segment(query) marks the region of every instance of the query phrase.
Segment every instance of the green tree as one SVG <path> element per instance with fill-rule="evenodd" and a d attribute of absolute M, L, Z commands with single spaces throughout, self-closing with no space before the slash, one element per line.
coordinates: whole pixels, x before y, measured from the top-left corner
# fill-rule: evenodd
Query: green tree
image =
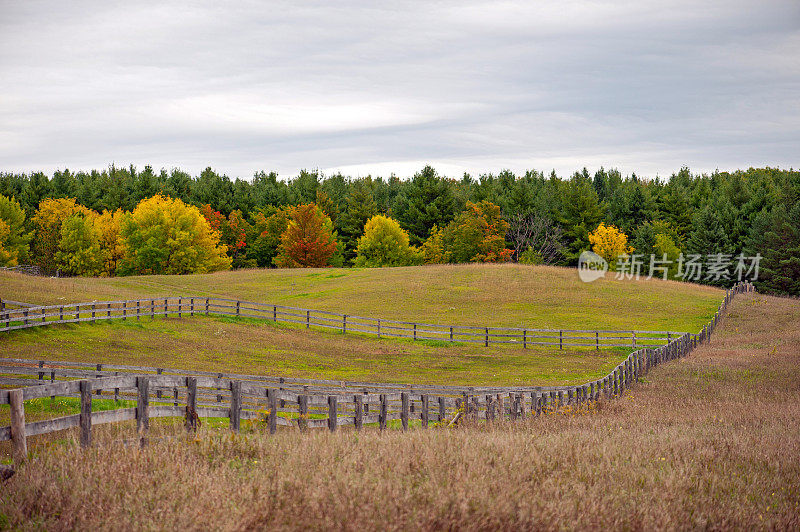
<path fill-rule="evenodd" d="M 20 260 L 26 260 L 28 253 L 28 245 L 32 235 L 25 230 L 25 212 L 15 199 L 0 195 L 0 266 L 17 266 Z"/>
<path fill-rule="evenodd" d="M 758 289 L 768 292 L 774 292 L 800 296 L 800 204 L 795 204 L 788 212 L 783 205 L 777 207 L 771 217 L 771 229 L 764 235 L 759 250 L 762 256 L 757 284 Z"/>
<path fill-rule="evenodd" d="M 402 188 L 393 205 L 394 216 L 409 233 L 411 243 L 416 245 L 425 241 L 434 225 L 445 226 L 453 219 L 455 211 L 455 201 L 449 184 L 444 178 L 440 177 L 432 167 L 426 166 L 423 170 L 415 174 L 411 181 Z"/>
<path fill-rule="evenodd" d="M 567 246 L 564 257 L 571 262 L 575 262 L 582 251 L 589 249 L 590 245 L 588 234 L 598 226 L 603 217 L 604 209 L 590 180 L 581 178 L 577 179 L 572 180 L 562 186 L 562 199 L 560 207 L 555 214 L 555 218 L 563 228 Z"/>
<path fill-rule="evenodd" d="M 345 199 L 345 207 L 339 219 L 340 234 L 344 247 L 344 259 L 349 261 L 355 258 L 358 239 L 363 235 L 366 222 L 379 212 L 373 194 L 374 183 L 371 177 L 356 180 L 352 183 L 349 193 Z"/>
<path fill-rule="evenodd" d="M 66 219 L 61 226 L 61 238 L 59 244 L 59 250 L 55 256 L 58 268 L 67 274 L 79 276 L 97 276 L 104 272 L 106 257 L 101 248 L 101 241 L 102 235 L 95 222 L 98 215 L 93 213 L 89 215 L 82 213 L 77 213 Z"/>

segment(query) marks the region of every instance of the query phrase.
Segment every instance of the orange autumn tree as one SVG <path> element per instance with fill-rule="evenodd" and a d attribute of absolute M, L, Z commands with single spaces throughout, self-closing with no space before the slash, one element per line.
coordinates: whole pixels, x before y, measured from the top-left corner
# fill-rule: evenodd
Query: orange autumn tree
<path fill-rule="evenodd" d="M 279 267 L 325 267 L 330 265 L 337 247 L 336 236 L 331 219 L 327 216 L 313 203 L 295 206 L 291 211 L 291 216 L 287 227 L 281 236 L 281 240 L 278 250 L 278 254 L 274 260 L 274 264 Z"/>

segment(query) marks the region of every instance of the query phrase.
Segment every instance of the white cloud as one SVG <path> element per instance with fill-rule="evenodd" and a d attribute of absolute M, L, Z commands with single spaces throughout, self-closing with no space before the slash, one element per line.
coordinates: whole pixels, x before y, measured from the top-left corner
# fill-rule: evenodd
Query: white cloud
<path fill-rule="evenodd" d="M 285 176 L 309 166 L 358 173 L 410 175 L 428 162 L 448 175 L 534 168 L 567 174 L 584 166 L 615 166 L 642 174 L 669 174 L 685 163 L 698 171 L 756 165 L 799 166 L 795 148 L 800 142 L 800 7 L 793 1 L 675 2 L 399 2 L 386 7 L 365 3 L 244 2 L 240 3 L 4 3 L 0 32 L 0 172 L 63 168 L 100 168 L 109 163 L 181 167 L 196 173 L 208 164 L 231 176 L 249 177 L 257 169 L 277 170 Z"/>

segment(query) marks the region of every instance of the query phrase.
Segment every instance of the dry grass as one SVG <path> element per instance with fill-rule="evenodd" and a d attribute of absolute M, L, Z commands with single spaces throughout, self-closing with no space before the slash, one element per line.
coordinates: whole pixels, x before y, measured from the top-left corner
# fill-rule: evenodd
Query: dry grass
<path fill-rule="evenodd" d="M 0 510 L 7 527 L 75 529 L 251 529 L 255 528 L 316 529 L 573 529 L 581 527 L 625 529 L 799 529 L 800 516 L 800 302 L 759 296 L 740 296 L 711 344 L 695 351 L 690 357 L 657 368 L 627 396 L 615 402 L 603 403 L 590 415 L 550 416 L 515 424 L 381 434 L 376 431 L 302 434 L 293 433 L 232 437 L 224 431 L 204 431 L 198 442 L 171 441 L 153 444 L 144 451 L 104 445 L 83 453 L 70 444 L 52 444 L 47 452 L 38 452 L 3 489 Z"/>

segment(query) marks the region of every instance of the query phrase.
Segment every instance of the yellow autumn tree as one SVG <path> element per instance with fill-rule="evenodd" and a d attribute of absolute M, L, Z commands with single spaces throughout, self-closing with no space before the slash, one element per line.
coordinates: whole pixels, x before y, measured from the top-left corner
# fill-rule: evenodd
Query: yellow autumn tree
<path fill-rule="evenodd" d="M 118 265 L 124 254 L 124 247 L 121 235 L 121 225 L 125 215 L 124 211 L 119 209 L 113 212 L 106 210 L 96 218 L 95 223 L 100 233 L 100 246 L 104 253 L 104 265 L 103 269 L 105 274 L 111 276 L 115 274 Z"/>
<path fill-rule="evenodd" d="M 212 229 L 197 207 L 185 203 L 179 199 L 156 195 L 141 201 L 133 211 L 121 219 L 120 232 L 124 253 L 117 267 L 118 274 L 174 274 L 203 273 L 229 269 L 231 265 L 231 258 L 226 255 L 227 247 L 220 244 L 220 234 Z"/>
<path fill-rule="evenodd" d="M 596 230 L 589 234 L 588 238 L 592 246 L 592 250 L 608 262 L 611 267 L 615 266 L 618 256 L 631 253 L 634 249 L 628 245 L 628 237 L 623 231 L 612 225 L 607 225 L 600 223 Z"/>

